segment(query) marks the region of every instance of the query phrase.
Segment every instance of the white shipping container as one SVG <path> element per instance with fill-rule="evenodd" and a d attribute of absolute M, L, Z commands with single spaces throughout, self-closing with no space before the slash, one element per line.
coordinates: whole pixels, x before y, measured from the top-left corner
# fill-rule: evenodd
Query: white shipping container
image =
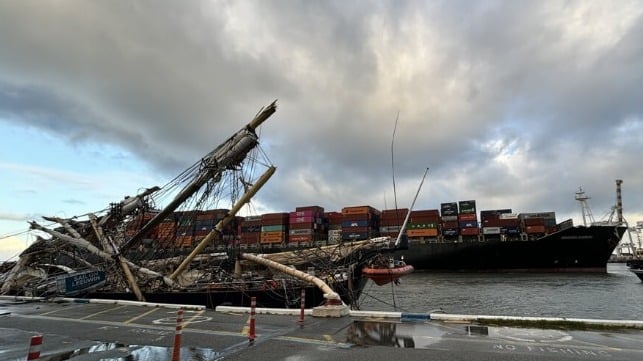
<path fill-rule="evenodd" d="M 313 234 L 313 230 L 311 229 L 291 229 L 289 232 L 290 235 L 309 235 Z"/>
<path fill-rule="evenodd" d="M 500 214 L 500 219 L 514 219 L 518 218 L 518 215 L 514 213 L 502 213 L 504 214 Z"/>
<path fill-rule="evenodd" d="M 484 227 L 482 228 L 483 234 L 493 235 L 491 234 L 500 234 L 501 232 L 501 227 Z"/>
<path fill-rule="evenodd" d="M 452 216 L 443 216 L 441 217 L 442 221 L 458 221 L 458 216 L 456 215 Z"/>

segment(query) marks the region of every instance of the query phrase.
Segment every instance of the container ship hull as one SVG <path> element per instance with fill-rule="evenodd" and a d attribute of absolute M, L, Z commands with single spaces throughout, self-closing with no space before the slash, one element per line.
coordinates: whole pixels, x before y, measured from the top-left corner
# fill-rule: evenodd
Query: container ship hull
<path fill-rule="evenodd" d="M 410 239 L 408 250 L 397 251 L 417 269 L 445 271 L 530 272 L 606 272 L 606 266 L 609 258 L 627 227 L 594 225 L 586 227 L 573 227 L 539 237 L 526 240 L 514 239 L 509 240 L 491 237 L 482 237 L 452 240 L 428 239 Z"/>

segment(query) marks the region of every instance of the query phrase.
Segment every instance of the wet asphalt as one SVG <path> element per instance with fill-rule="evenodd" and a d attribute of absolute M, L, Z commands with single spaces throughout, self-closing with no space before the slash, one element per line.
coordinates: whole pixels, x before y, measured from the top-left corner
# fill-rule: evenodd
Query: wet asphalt
<path fill-rule="evenodd" d="M 643 360 L 643 329 L 618 329 L 587 331 L 563 329 L 546 329 L 484 326 L 469 322 L 420 321 L 406 322 L 388 319 L 346 317 L 336 318 L 315 318 L 307 314 L 302 325 L 298 313 L 291 315 L 257 314 L 255 318 L 255 338 L 250 340 L 250 317 L 248 313 L 218 312 L 208 309 L 185 309 L 183 315 L 183 328 L 180 339 L 181 360 L 349 360 L 353 361 L 478 360 Z M 43 335 L 40 360 L 129 360 L 172 360 L 173 347 L 176 337 L 177 308 L 135 306 L 131 305 L 8 301 L 3 299 L 0 303 L 0 360 L 26 360 L 31 336 L 39 334 Z"/>

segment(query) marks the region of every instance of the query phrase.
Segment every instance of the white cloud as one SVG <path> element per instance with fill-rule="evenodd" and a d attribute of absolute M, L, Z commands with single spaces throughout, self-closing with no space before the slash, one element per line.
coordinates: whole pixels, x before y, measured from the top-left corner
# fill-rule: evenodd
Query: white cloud
<path fill-rule="evenodd" d="M 79 147 L 107 146 L 131 156 L 103 171 L 49 168 L 8 155 L 0 161 L 4 171 L 35 175 L 39 183 L 22 181 L 21 190 L 42 190 L 45 183 L 63 195 L 54 201 L 59 211 L 64 200 L 97 200 L 79 190 L 101 192 L 100 202 L 132 192 L 133 185 L 149 186 L 149 180 L 169 179 L 239 129 L 262 107 L 278 97 L 279 110 L 260 132 L 267 152 L 279 170 L 256 201 L 267 209 L 286 211 L 303 204 L 320 203 L 337 208 L 354 203 L 382 205 L 385 194 L 392 194 L 390 148 L 394 120 L 399 111 L 399 126 L 395 141 L 395 164 L 400 194 L 412 193 L 424 167 L 431 169 L 422 206 L 434 208 L 442 201 L 477 198 L 484 205 L 528 211 L 555 210 L 562 214 L 578 214 L 572 192 L 581 184 L 591 193 L 597 208 L 609 208 L 614 198 L 614 179 L 623 178 L 626 213 L 643 214 L 643 168 L 638 166 L 642 146 L 638 135 L 642 127 L 643 7 L 638 1 L 617 2 L 464 2 L 428 3 L 420 1 L 369 3 L 340 1 L 279 3 L 267 1 L 247 2 L 155 2 L 152 7 L 144 3 L 50 2 L 4 2 L 0 4 L 0 40 L 4 49 L 0 62 L 0 120 L 22 127 L 31 127 Z M 44 206 L 33 200 L 26 214 L 35 214 Z M 46 144 L 31 150 L 46 157 Z M 128 161 L 146 169 L 127 169 Z M 58 183 L 76 184 L 75 188 L 62 188 Z"/>

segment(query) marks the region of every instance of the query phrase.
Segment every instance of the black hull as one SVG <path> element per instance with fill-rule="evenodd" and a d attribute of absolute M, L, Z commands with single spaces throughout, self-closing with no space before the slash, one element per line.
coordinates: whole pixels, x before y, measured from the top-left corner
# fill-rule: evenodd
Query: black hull
<path fill-rule="evenodd" d="M 301 290 L 292 288 L 286 290 L 280 289 L 277 284 L 276 288 L 247 290 L 231 289 L 206 290 L 178 292 L 156 292 L 144 293 L 145 302 L 193 305 L 199 305 L 213 309 L 220 305 L 249 307 L 252 297 L 256 297 L 256 307 L 277 308 L 300 308 Z M 332 286 L 346 304 L 351 305 L 356 303 L 367 281 L 361 277 L 354 279 L 351 283 L 345 282 Z M 321 290 L 314 286 L 307 286 L 305 290 L 305 308 L 311 308 L 325 304 L 325 299 Z M 94 292 L 83 295 L 81 298 L 91 299 L 136 300 L 134 294 L 122 292 Z"/>
<path fill-rule="evenodd" d="M 591 226 L 589 227 L 574 227 L 530 240 L 521 239 L 506 240 L 490 237 L 478 237 L 451 241 L 434 239 L 430 240 L 409 240 L 409 248 L 395 253 L 404 256 L 407 263 L 413 265 L 417 270 L 507 272 L 593 272 L 597 273 L 606 272 L 606 267 L 610 256 L 617 245 L 626 229 L 625 227 L 605 226 Z"/>
<path fill-rule="evenodd" d="M 643 282 L 643 260 L 639 259 L 637 260 L 632 260 L 627 262 L 628 269 L 633 273 Z"/>

